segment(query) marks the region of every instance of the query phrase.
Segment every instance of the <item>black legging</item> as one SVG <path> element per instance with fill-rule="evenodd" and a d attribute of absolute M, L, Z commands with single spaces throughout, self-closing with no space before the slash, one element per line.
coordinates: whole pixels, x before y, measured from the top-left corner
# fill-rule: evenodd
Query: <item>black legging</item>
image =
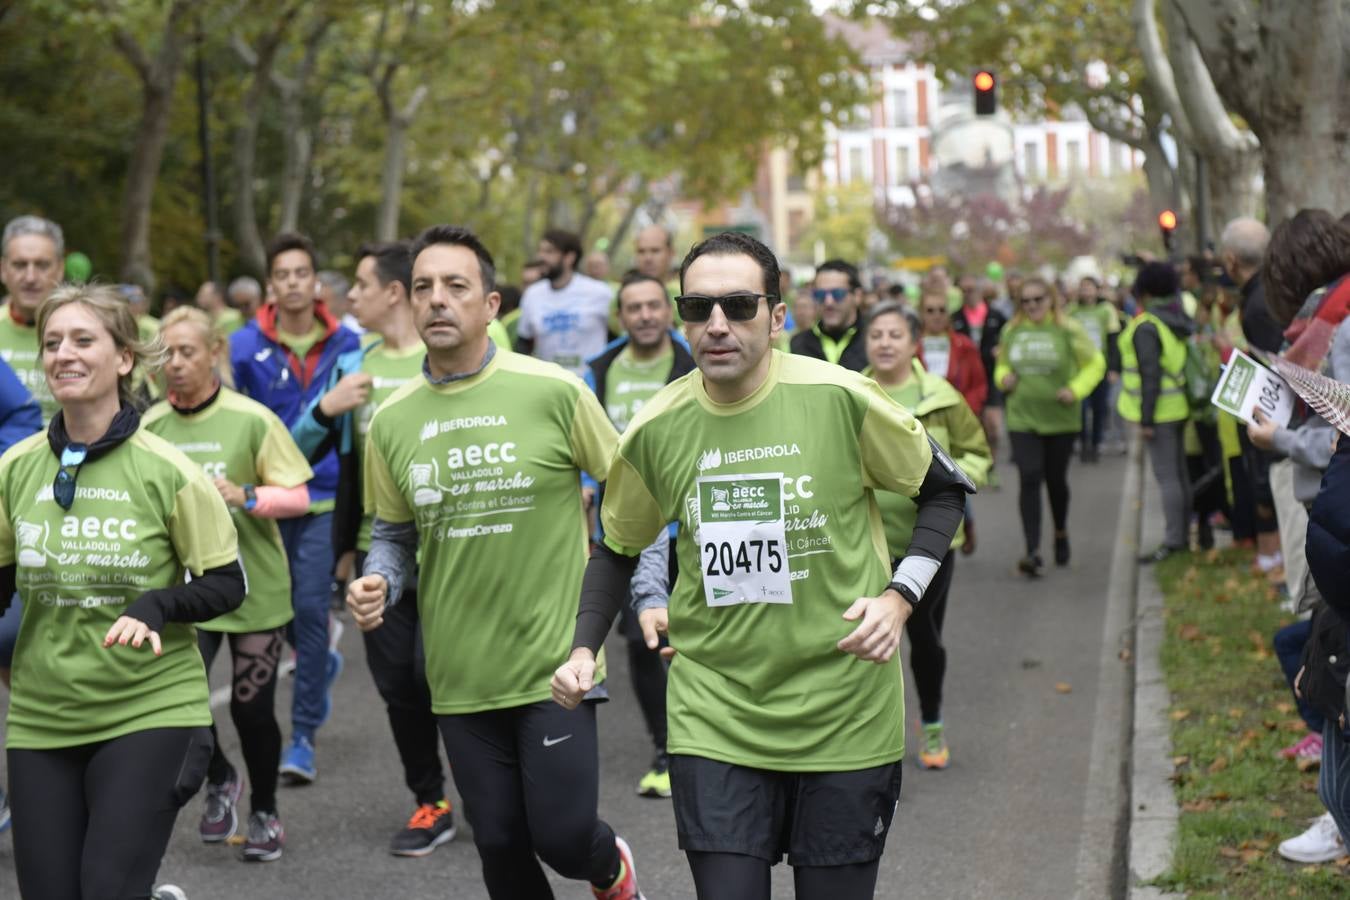
<path fill-rule="evenodd" d="M 905 629 L 910 641 L 910 665 L 920 702 L 922 723 L 929 724 L 941 721 L 942 691 L 946 667 L 946 653 L 942 641 L 942 628 L 956 561 L 954 552 L 949 551 L 944 557 L 940 566 L 918 606 L 906 622 Z"/>
<path fill-rule="evenodd" d="M 179 809 L 201 787 L 211 752 L 211 733 L 204 727 L 150 729 L 91 744 L 47 750 L 8 749 L 15 865 L 20 897 L 29 900 L 121 900 L 149 897 Z"/>
<path fill-rule="evenodd" d="M 404 780 L 418 804 L 434 804 L 445 798 L 445 776 L 440 755 L 440 737 L 425 671 L 426 664 L 416 590 L 405 589 L 398 603 L 386 610 L 382 627 L 363 633 L 368 665 L 377 691 L 384 702 L 391 730 L 404 772 Z M 357 553 L 356 572 L 363 570 L 365 553 Z"/>
<path fill-rule="evenodd" d="M 281 734 L 274 710 L 274 697 L 278 665 L 284 644 L 284 627 L 269 631 L 237 634 L 208 631 L 198 628 L 199 648 L 208 671 L 224 639 L 228 636 L 233 665 L 230 713 L 238 734 L 250 785 L 250 803 L 253 812 L 277 812 L 276 791 L 282 742 Z M 223 752 L 214 722 L 210 728 L 216 740 L 208 774 L 209 783 L 216 785 L 224 784 L 235 770 Z"/>
<path fill-rule="evenodd" d="M 771 895 L 770 864 L 766 860 L 742 854 L 690 851 L 686 853 L 693 876 L 698 900 L 769 900 Z M 869 862 L 838 866 L 812 867 L 798 866 L 793 869 L 796 900 L 870 900 L 874 895 L 880 859 Z"/>
<path fill-rule="evenodd" d="M 1040 490 L 1043 482 L 1047 490 L 1055 529 L 1060 533 L 1066 530 L 1070 495 L 1067 474 L 1076 434 L 1039 435 L 1035 433 L 1014 431 L 1009 433 L 1014 463 L 1018 467 L 1020 480 L 1019 505 L 1028 556 L 1037 554 L 1040 546 L 1041 528 L 1041 507 Z"/>
<path fill-rule="evenodd" d="M 535 900 L 554 896 L 539 862 L 540 858 L 565 878 L 586 880 L 605 889 L 619 876 L 620 864 L 613 830 L 597 816 L 599 773 L 595 704 L 586 702 L 570 712 L 549 699 L 531 705 L 466 714 L 440 716 L 438 720 L 466 816 L 472 828 L 488 894 L 494 900 Z"/>

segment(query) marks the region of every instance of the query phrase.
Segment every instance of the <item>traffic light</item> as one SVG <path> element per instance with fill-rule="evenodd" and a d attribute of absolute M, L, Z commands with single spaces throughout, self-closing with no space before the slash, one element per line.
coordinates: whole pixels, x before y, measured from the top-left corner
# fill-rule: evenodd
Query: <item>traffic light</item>
<path fill-rule="evenodd" d="M 973 76 L 975 115 L 980 116 L 991 116 L 995 114 L 997 105 L 996 92 L 997 80 L 994 74 L 987 70 L 980 70 Z"/>
<path fill-rule="evenodd" d="M 1158 219 L 1164 247 L 1167 252 L 1171 253 L 1175 251 L 1175 233 L 1178 222 L 1175 212 L 1169 209 L 1165 209 L 1159 214 Z"/>

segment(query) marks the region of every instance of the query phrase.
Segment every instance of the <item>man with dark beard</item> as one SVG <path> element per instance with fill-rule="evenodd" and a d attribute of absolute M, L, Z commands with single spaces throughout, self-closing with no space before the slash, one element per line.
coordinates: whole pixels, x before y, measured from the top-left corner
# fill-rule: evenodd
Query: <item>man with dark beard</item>
<path fill-rule="evenodd" d="M 612 293 L 609 286 L 576 270 L 583 251 L 578 236 L 570 232 L 554 229 L 544 233 L 538 248 L 538 257 L 548 267 L 544 277 L 527 288 L 521 298 L 516 350 L 558 364 L 579 376 L 584 374 L 586 360 L 603 350 L 610 336 L 608 321 Z"/>

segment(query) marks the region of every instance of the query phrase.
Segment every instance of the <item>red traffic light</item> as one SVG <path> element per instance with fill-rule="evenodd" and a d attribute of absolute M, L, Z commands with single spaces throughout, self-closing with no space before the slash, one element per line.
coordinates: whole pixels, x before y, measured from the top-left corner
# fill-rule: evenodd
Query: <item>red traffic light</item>
<path fill-rule="evenodd" d="M 978 91 L 985 92 L 992 90 L 995 84 L 995 80 L 993 75 L 986 71 L 980 71 L 974 77 L 974 83 L 975 87 Z"/>
<path fill-rule="evenodd" d="M 1159 214 L 1158 221 L 1161 228 L 1166 231 L 1173 231 L 1177 226 L 1177 215 L 1171 210 L 1164 210 Z"/>

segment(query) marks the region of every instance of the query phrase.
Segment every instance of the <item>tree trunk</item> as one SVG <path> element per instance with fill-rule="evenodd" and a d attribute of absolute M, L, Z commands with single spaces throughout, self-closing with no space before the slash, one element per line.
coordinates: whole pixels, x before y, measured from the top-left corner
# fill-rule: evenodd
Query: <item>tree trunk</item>
<path fill-rule="evenodd" d="M 283 128 L 288 137 L 286 142 L 282 177 L 279 231 L 298 231 L 303 195 L 313 151 L 313 132 L 305 120 L 305 100 L 310 97 L 308 86 L 317 62 L 317 55 L 326 33 L 335 20 L 325 15 L 308 32 L 304 45 L 305 52 L 297 74 L 292 78 L 283 78 L 274 74 L 273 81 L 281 94 Z"/>
<path fill-rule="evenodd" d="M 1297 3 L 1255 2 L 1251 0 L 1169 0 L 1189 34 L 1227 107 L 1244 117 L 1261 143 L 1261 163 L 1265 178 L 1267 218 L 1272 227 L 1305 206 L 1323 207 L 1340 216 L 1350 204 L 1350 184 L 1345 177 L 1350 157 L 1350 19 L 1343 0 L 1301 0 Z"/>
<path fill-rule="evenodd" d="M 312 152 L 312 139 L 310 131 L 299 121 L 295 121 L 286 147 L 281 188 L 281 205 L 279 231 L 298 231 L 301 205 Z M 284 118 L 290 126 L 292 121 L 288 113 Z"/>
<path fill-rule="evenodd" d="M 386 124 L 386 146 L 381 181 L 381 199 L 376 222 L 376 239 L 382 241 L 392 241 L 397 239 L 406 148 L 407 126 L 398 115 Z"/>
<path fill-rule="evenodd" d="M 160 45 L 153 59 L 147 56 L 137 41 L 124 28 L 115 28 L 113 36 L 114 44 L 137 72 L 142 86 L 142 113 L 129 161 L 123 201 L 121 235 L 119 245 L 121 261 L 120 276 L 124 282 L 139 284 L 150 294 L 155 286 L 149 235 L 153 198 L 167 139 L 175 87 L 186 41 L 181 24 L 189 6 L 184 0 L 177 0 L 170 9 L 160 39 Z"/>
<path fill-rule="evenodd" d="M 1267 216 L 1272 227 L 1305 208 L 1324 208 L 1337 218 L 1350 211 L 1350 139 L 1344 122 L 1338 127 L 1334 121 L 1304 113 L 1302 121 L 1292 120 L 1283 128 L 1273 128 L 1263 141 L 1262 169 L 1265 183 Z"/>
<path fill-rule="evenodd" d="M 122 263 L 119 276 L 123 282 L 138 284 L 149 294 L 153 293 L 156 279 L 153 271 L 149 237 L 152 203 L 167 137 L 178 66 L 176 57 L 164 83 L 142 85 L 143 111 L 129 163 L 124 199 L 120 251 Z M 179 40 L 176 36 L 171 38 L 166 35 L 166 40 Z"/>

